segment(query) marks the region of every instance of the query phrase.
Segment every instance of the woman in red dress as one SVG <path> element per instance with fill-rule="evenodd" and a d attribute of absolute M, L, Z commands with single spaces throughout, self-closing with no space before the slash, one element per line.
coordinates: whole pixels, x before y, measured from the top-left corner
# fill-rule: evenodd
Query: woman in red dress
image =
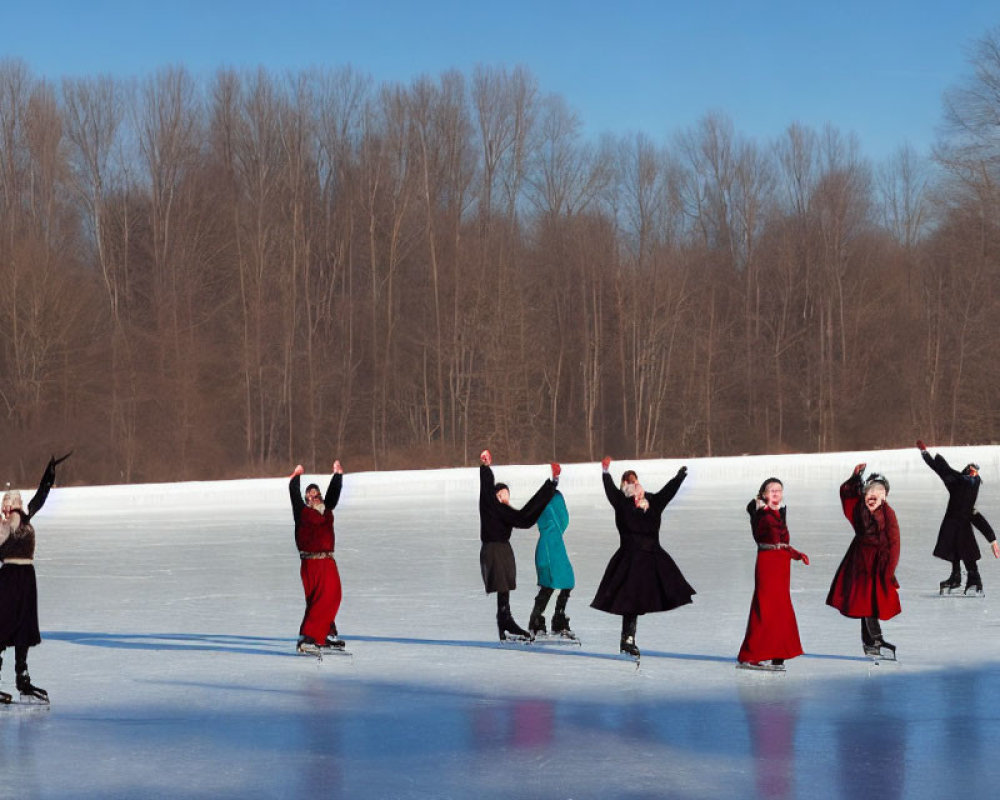
<path fill-rule="evenodd" d="M 762 661 L 770 660 L 772 667 L 783 668 L 784 660 L 801 655 L 803 651 L 799 637 L 796 619 L 790 596 L 790 565 L 792 558 L 809 565 L 808 557 L 790 546 L 788 529 L 785 521 L 786 511 L 782 504 L 783 484 L 779 479 L 772 477 L 764 481 L 755 499 L 748 504 L 747 510 L 751 517 L 751 529 L 758 549 L 755 570 L 755 588 L 744 639 L 738 655 L 740 665 L 751 667 L 763 667 Z"/>
<path fill-rule="evenodd" d="M 878 657 L 884 647 L 895 657 L 895 646 L 883 639 L 879 620 L 887 620 L 899 614 L 901 610 L 895 573 L 900 553 L 900 533 L 896 515 L 886 501 L 889 488 L 887 478 L 876 473 L 862 479 L 866 464 L 857 465 L 852 475 L 840 488 L 843 512 L 854 528 L 854 538 L 834 577 L 826 602 L 845 616 L 861 619 L 863 649 L 867 656 Z"/>

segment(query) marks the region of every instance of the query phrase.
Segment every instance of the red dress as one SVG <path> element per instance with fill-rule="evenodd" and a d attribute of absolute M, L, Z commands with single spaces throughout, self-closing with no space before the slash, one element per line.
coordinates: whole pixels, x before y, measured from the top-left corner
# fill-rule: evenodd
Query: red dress
<path fill-rule="evenodd" d="M 803 654 L 794 611 L 790 597 L 790 564 L 795 551 L 788 547 L 789 535 L 783 512 L 768 508 L 756 509 L 750 506 L 752 532 L 758 548 L 755 570 L 755 587 L 745 635 L 738 656 L 739 662 L 759 662 L 772 659 L 789 659 Z"/>
<path fill-rule="evenodd" d="M 854 528 L 854 538 L 834 577 L 826 602 L 845 616 L 853 618 L 875 617 L 884 621 L 900 613 L 901 609 L 895 572 L 900 552 L 900 535 L 896 514 L 885 501 L 872 513 L 863 502 L 861 477 L 855 474 L 840 487 L 843 512 Z"/>

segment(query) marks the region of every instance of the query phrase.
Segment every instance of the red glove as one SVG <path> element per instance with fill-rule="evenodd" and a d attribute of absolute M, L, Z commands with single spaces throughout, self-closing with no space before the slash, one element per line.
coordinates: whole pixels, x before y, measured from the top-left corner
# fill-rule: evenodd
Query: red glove
<path fill-rule="evenodd" d="M 612 459 L 610 456 L 605 456 L 601 462 L 602 470 L 607 471 L 608 470 Z"/>
<path fill-rule="evenodd" d="M 862 463 L 857 465 L 854 469 L 854 475 L 859 475 L 864 472 L 867 465 L 866 463 Z"/>
<path fill-rule="evenodd" d="M 917 439 L 916 445 L 920 451 L 925 452 L 927 448 L 926 449 L 925 443 L 921 440 Z"/>
<path fill-rule="evenodd" d="M 488 449 L 484 449 L 480 454 L 480 458 L 481 464 L 487 466 L 491 466 L 492 462 L 492 457 L 490 452 Z"/>
<path fill-rule="evenodd" d="M 809 566 L 809 559 L 807 555 L 791 547 L 788 547 L 791 557 L 795 560 L 801 560 L 805 565 Z"/>
<path fill-rule="evenodd" d="M 561 473 L 561 467 L 559 463 L 553 462 L 550 464 L 552 475 L 553 480 L 558 479 Z"/>

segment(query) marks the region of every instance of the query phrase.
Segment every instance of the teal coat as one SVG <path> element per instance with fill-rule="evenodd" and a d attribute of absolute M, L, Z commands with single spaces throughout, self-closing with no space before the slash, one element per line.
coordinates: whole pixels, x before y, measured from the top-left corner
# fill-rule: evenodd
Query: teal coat
<path fill-rule="evenodd" d="M 539 518 L 537 524 L 539 536 L 535 552 L 535 561 L 539 586 L 555 589 L 572 589 L 575 585 L 574 573 L 563 540 L 563 535 L 569 524 L 569 514 L 562 494 L 557 490 Z"/>

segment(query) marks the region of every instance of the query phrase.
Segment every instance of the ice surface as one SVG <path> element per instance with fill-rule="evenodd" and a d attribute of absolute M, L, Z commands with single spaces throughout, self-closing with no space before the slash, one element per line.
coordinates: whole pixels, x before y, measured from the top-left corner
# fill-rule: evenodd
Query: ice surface
<path fill-rule="evenodd" d="M 50 711 L 0 708 L 0 797 L 141 797 L 568 798 L 991 798 L 995 783 L 994 743 L 1000 740 L 999 565 L 984 546 L 985 599 L 939 598 L 936 587 L 950 568 L 930 555 L 947 496 L 942 484 L 913 451 L 690 460 L 690 476 L 665 514 L 661 540 L 699 594 L 687 608 L 639 618 L 640 671 L 617 657 L 620 619 L 588 607 L 617 539 L 596 464 L 565 465 L 561 484 L 572 517 L 566 540 L 578 581 L 568 611 L 582 648 L 498 649 L 492 596 L 484 595 L 478 571 L 477 472 L 473 469 L 346 475 L 337 521 L 337 556 L 346 591 L 338 625 L 355 656 L 317 661 L 293 654 L 303 603 L 285 480 L 56 489 L 35 521 L 43 645 L 30 651 L 31 677 L 53 697 Z M 872 667 L 861 653 L 859 624 L 823 605 L 829 583 L 852 533 L 839 508 L 837 487 L 859 460 L 889 476 L 903 541 L 899 571 L 904 613 L 882 626 L 899 651 L 900 664 Z M 811 557 L 811 566 L 793 563 L 793 597 L 806 655 L 789 662 L 786 675 L 733 669 L 752 595 L 754 552 L 744 505 L 769 474 L 784 479 L 792 543 Z M 1000 447 L 942 449 L 955 466 L 976 459 L 985 477 L 979 509 L 1000 523 Z M 521 585 L 511 598 L 515 617 L 525 625 L 534 593 L 534 531 L 514 532 Z M 494 470 L 521 504 L 547 476 L 547 466 L 498 466 Z M 660 488 L 682 461 L 613 463 L 613 474 L 634 466 L 646 487 Z M 12 689 L 12 653 L 7 652 L 0 687 Z"/>

